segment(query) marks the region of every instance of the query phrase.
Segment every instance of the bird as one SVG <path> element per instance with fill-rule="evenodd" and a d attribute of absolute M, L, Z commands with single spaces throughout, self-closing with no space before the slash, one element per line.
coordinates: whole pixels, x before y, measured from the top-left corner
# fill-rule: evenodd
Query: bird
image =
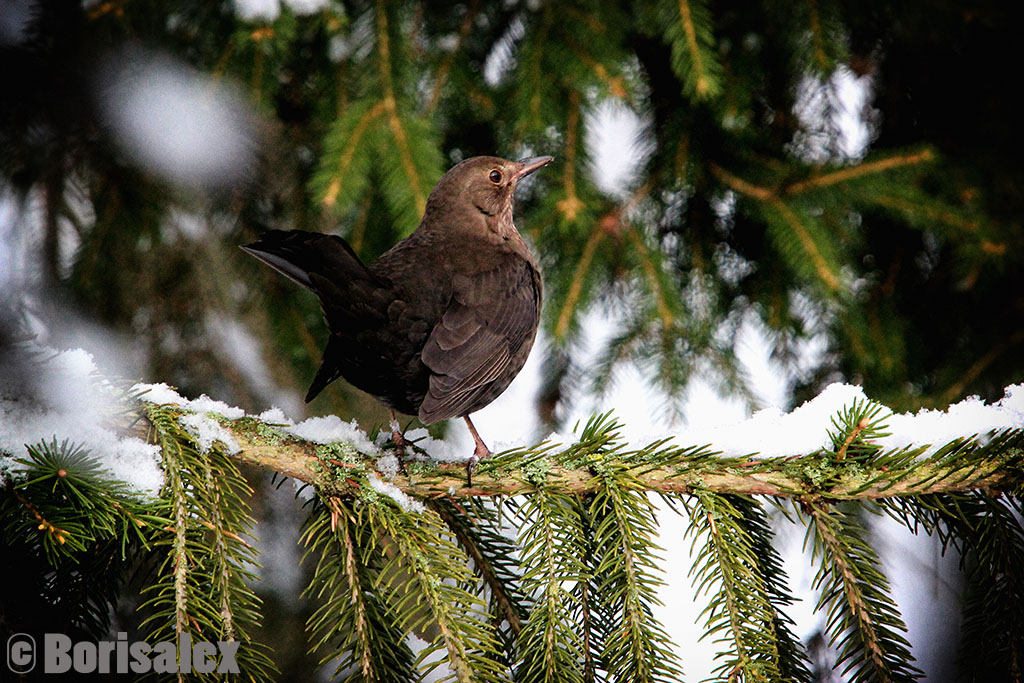
<path fill-rule="evenodd" d="M 304 399 L 308 403 L 339 376 L 390 408 L 392 440 L 401 454 L 409 444 L 400 431 L 395 412 L 416 416 L 425 426 L 446 419 L 463 418 L 474 440 L 474 452 L 467 462 L 467 485 L 471 485 L 473 467 L 491 454 L 469 416 L 494 401 L 522 370 L 536 337 L 542 307 L 542 280 L 537 260 L 513 223 L 513 204 L 517 183 L 554 160 L 550 155 L 511 161 L 492 156 L 475 156 L 460 162 L 445 173 L 428 196 L 423 216 L 415 231 L 366 266 L 346 241 L 337 235 L 295 230 L 269 230 L 241 249 L 318 296 L 329 333 L 321 364 Z"/>

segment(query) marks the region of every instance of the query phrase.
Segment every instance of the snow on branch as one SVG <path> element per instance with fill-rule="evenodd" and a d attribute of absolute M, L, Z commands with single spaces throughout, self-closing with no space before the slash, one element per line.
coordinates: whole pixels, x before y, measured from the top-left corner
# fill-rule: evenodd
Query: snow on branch
<path fill-rule="evenodd" d="M 835 499 L 872 498 L 985 488 L 1003 489 L 1022 482 L 1021 448 L 1024 437 L 1024 385 L 1009 386 L 1002 400 L 991 405 L 972 397 L 943 410 L 899 415 L 868 399 L 860 387 L 834 383 L 815 398 L 787 413 L 771 408 L 730 426 L 652 435 L 642 441 L 627 441 L 611 415 L 598 416 L 573 435 L 554 434 L 539 444 L 506 451 L 480 463 L 469 487 L 464 466 L 467 455 L 415 428 L 405 435 L 415 446 L 399 461 L 387 430 L 370 436 L 355 423 L 332 416 L 314 417 L 296 424 L 275 407 L 256 416 L 206 396 L 188 400 L 166 384 L 138 385 L 120 393 L 98 375 L 89 355 L 81 350 L 49 352 L 43 364 L 46 390 L 27 397 L 0 394 L 0 475 L 16 475 L 25 447 L 57 438 L 86 447 L 113 478 L 127 481 L 135 491 L 153 496 L 162 484 L 157 461 L 159 438 L 140 440 L 138 430 L 122 428 L 135 415 L 171 414 L 192 446 L 203 454 L 216 447 L 229 458 L 293 477 L 327 494 L 350 495 L 368 489 L 393 498 L 406 509 L 418 507 L 407 497 L 422 498 L 510 495 L 532 491 L 541 483 L 570 493 L 594 492 L 610 471 L 642 490 L 665 492 L 707 491 L 789 497 L 820 496 Z"/>
<path fill-rule="evenodd" d="M 859 387 L 835 384 L 792 412 L 762 411 L 740 423 L 724 428 L 659 435 L 639 444 L 622 439 L 619 426 L 609 415 L 597 416 L 573 437 L 555 434 L 540 444 L 506 451 L 480 463 L 469 486 L 462 458 L 445 443 L 427 437 L 425 430 L 412 430 L 406 435 L 416 444 L 399 465 L 385 430 L 374 439 L 355 424 L 333 416 L 317 417 L 295 425 L 276 409 L 257 416 L 240 416 L 238 408 L 207 415 L 222 436 L 197 435 L 199 445 L 217 437 L 231 456 L 240 461 L 291 476 L 331 495 L 354 495 L 367 488 L 389 495 L 409 510 L 409 496 L 420 498 L 512 495 L 534 491 L 539 483 L 570 493 L 594 493 L 609 474 L 629 480 L 637 489 L 661 492 L 714 491 L 724 493 L 806 498 L 865 499 L 976 489 L 1004 489 L 1022 481 L 1021 451 L 1024 439 L 1024 386 L 1010 386 L 1002 401 L 989 405 L 973 397 L 944 410 L 898 415 L 867 399 Z M 195 401 L 169 396 L 161 385 L 142 397 L 156 399 L 146 410 L 181 410 L 189 426 L 195 424 L 190 412 L 210 407 L 207 397 Z"/>

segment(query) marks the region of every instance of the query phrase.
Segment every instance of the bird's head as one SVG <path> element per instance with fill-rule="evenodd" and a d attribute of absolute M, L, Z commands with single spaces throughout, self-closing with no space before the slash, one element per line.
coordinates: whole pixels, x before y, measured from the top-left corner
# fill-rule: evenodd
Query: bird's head
<path fill-rule="evenodd" d="M 506 213 L 510 216 L 515 189 L 519 180 L 548 164 L 554 159 L 550 156 L 532 157 L 517 162 L 489 156 L 480 156 L 466 159 L 449 170 L 436 185 L 427 201 L 427 214 L 437 211 L 475 211 L 486 216 L 498 217 Z"/>

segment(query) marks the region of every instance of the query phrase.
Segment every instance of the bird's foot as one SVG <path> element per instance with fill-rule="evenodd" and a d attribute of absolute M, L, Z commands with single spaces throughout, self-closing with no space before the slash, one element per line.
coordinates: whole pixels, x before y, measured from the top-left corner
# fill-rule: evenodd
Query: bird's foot
<path fill-rule="evenodd" d="M 467 462 L 467 487 L 472 487 L 472 474 L 480 460 L 489 457 L 492 453 L 479 437 L 476 441 L 476 445 L 473 456 Z"/>
<path fill-rule="evenodd" d="M 405 465 L 404 458 L 407 448 L 412 448 L 412 443 L 404 437 L 399 424 L 392 410 L 392 418 L 390 424 L 392 432 L 392 443 L 394 444 L 398 461 L 398 467 L 402 475 L 408 475 Z"/>
<path fill-rule="evenodd" d="M 475 427 L 470 419 L 468 415 L 463 417 L 474 439 L 475 445 L 474 453 L 467 463 L 467 487 L 472 487 L 472 474 L 479 460 L 490 456 L 491 452 L 479 435 Z"/>
<path fill-rule="evenodd" d="M 400 455 L 405 455 L 406 449 L 412 447 L 412 442 L 405 438 L 403 434 L 398 430 L 394 430 L 392 433 L 392 441 L 399 456 Z"/>

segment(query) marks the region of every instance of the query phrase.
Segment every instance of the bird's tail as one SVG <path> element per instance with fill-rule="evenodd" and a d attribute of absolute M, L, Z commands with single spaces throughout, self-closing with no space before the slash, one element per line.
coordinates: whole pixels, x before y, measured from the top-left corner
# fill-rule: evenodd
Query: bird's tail
<path fill-rule="evenodd" d="M 340 237 L 313 232 L 272 230 L 262 234 L 259 240 L 240 248 L 265 263 L 293 281 L 318 293 L 321 288 L 318 283 L 326 281 L 339 283 L 357 279 L 373 279 L 372 275 L 347 243 Z"/>
<path fill-rule="evenodd" d="M 317 294 L 332 331 L 348 326 L 354 303 L 382 284 L 367 268 L 344 240 L 336 236 L 304 231 L 287 231 L 273 230 L 265 233 L 255 242 L 241 248 L 287 277 Z M 342 375 L 340 341 L 336 334 L 331 334 L 324 352 L 322 363 L 305 398 L 307 404 L 330 383 Z"/>
<path fill-rule="evenodd" d="M 307 404 L 314 399 L 325 387 L 341 376 L 340 353 L 338 349 L 334 348 L 338 343 L 338 337 L 331 335 L 324 350 L 322 362 L 308 390 L 304 400 Z"/>

